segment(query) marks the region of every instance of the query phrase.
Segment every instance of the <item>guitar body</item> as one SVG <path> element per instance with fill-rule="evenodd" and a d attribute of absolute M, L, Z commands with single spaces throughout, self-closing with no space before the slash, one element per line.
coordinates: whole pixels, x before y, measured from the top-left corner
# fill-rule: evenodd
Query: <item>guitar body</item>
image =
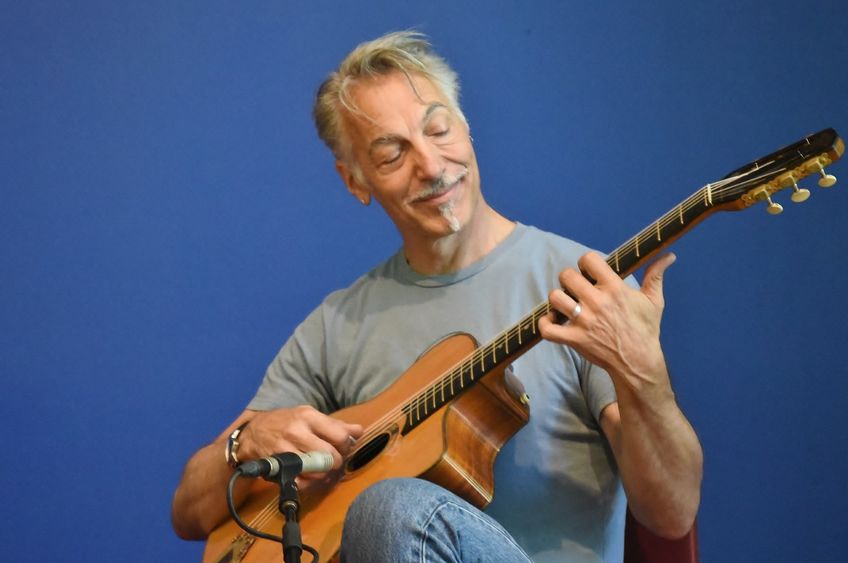
<path fill-rule="evenodd" d="M 398 477 L 421 477 L 441 485 L 481 508 L 492 500 L 494 489 L 493 467 L 495 457 L 503 444 L 528 422 L 529 410 L 521 391 L 505 372 L 505 366 L 493 370 L 455 399 L 434 411 L 407 434 L 402 433 L 406 419 L 401 407 L 413 396 L 432 386 L 437 379 L 475 350 L 476 342 L 469 335 L 457 334 L 444 339 L 430 349 L 393 384 L 372 400 L 335 412 L 332 417 L 359 424 L 370 431 L 359 442 L 342 469 L 328 474 L 323 480 L 307 483 L 301 492 L 300 524 L 304 543 L 317 549 L 322 559 L 328 560 L 339 551 L 344 518 L 350 505 L 361 492 L 378 481 Z M 248 536 L 230 519 L 208 537 L 203 562 L 242 561 L 248 562 L 282 561 L 281 544 Z M 259 481 L 244 504 L 238 509 L 242 518 L 264 532 L 280 535 L 284 521 L 276 506 L 278 486 Z"/>

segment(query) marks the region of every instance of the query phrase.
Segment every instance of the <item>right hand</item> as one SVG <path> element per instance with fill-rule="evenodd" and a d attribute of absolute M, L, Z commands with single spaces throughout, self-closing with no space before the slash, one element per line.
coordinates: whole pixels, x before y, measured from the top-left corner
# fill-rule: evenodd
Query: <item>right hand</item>
<path fill-rule="evenodd" d="M 351 451 L 357 438 L 361 436 L 363 430 L 361 425 L 349 423 L 331 417 L 318 411 L 310 406 L 305 405 L 294 407 L 258 412 L 252 417 L 240 436 L 239 459 L 243 461 L 272 455 L 283 452 L 325 451 L 331 454 L 334 460 L 333 469 L 339 469 L 343 462 L 343 456 Z"/>

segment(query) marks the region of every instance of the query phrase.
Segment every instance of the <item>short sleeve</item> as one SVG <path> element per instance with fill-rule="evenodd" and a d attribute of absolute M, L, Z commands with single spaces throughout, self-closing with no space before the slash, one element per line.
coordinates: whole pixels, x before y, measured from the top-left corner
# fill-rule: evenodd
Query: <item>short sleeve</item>
<path fill-rule="evenodd" d="M 308 404 L 325 413 L 332 412 L 338 408 L 326 383 L 326 342 L 324 326 L 324 304 L 314 310 L 297 328 L 280 350 L 267 369 L 264 377 L 255 395 L 246 408 L 254 410 L 269 410 Z"/>

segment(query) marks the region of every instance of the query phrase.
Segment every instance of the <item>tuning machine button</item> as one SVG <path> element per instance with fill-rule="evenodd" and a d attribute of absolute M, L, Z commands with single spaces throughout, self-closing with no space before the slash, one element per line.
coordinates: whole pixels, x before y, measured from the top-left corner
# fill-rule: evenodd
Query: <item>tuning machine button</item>
<path fill-rule="evenodd" d="M 774 202 L 770 196 L 765 196 L 768 203 L 767 208 L 767 212 L 772 215 L 777 215 L 783 212 L 783 206 L 778 203 Z"/>
<path fill-rule="evenodd" d="M 804 188 L 800 188 L 794 178 L 795 177 L 789 176 L 793 187 L 793 192 L 791 196 L 791 200 L 796 203 L 800 203 L 805 201 L 809 198 L 810 194 L 809 190 Z"/>
<path fill-rule="evenodd" d="M 830 174 L 826 174 L 824 167 L 818 162 L 819 173 L 821 177 L 818 181 L 818 185 L 824 188 L 828 188 L 834 185 L 837 181 L 836 177 Z"/>

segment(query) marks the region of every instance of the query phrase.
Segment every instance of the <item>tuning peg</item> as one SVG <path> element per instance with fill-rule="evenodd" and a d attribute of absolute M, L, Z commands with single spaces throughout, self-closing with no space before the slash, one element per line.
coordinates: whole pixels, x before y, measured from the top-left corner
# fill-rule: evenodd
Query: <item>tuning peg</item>
<path fill-rule="evenodd" d="M 795 181 L 794 177 L 790 177 L 793 187 L 793 192 L 791 196 L 791 200 L 796 203 L 800 203 L 805 201 L 809 198 L 810 194 L 809 190 L 803 188 L 799 188 L 796 181 Z"/>
<path fill-rule="evenodd" d="M 772 215 L 777 215 L 783 212 L 783 206 L 778 203 L 773 202 L 770 196 L 766 197 L 768 203 L 767 208 L 767 212 Z"/>
<path fill-rule="evenodd" d="M 821 177 L 818 181 L 818 185 L 824 188 L 828 188 L 834 185 L 837 181 L 836 177 L 832 175 L 826 173 L 823 166 L 818 162 L 819 173 Z"/>

